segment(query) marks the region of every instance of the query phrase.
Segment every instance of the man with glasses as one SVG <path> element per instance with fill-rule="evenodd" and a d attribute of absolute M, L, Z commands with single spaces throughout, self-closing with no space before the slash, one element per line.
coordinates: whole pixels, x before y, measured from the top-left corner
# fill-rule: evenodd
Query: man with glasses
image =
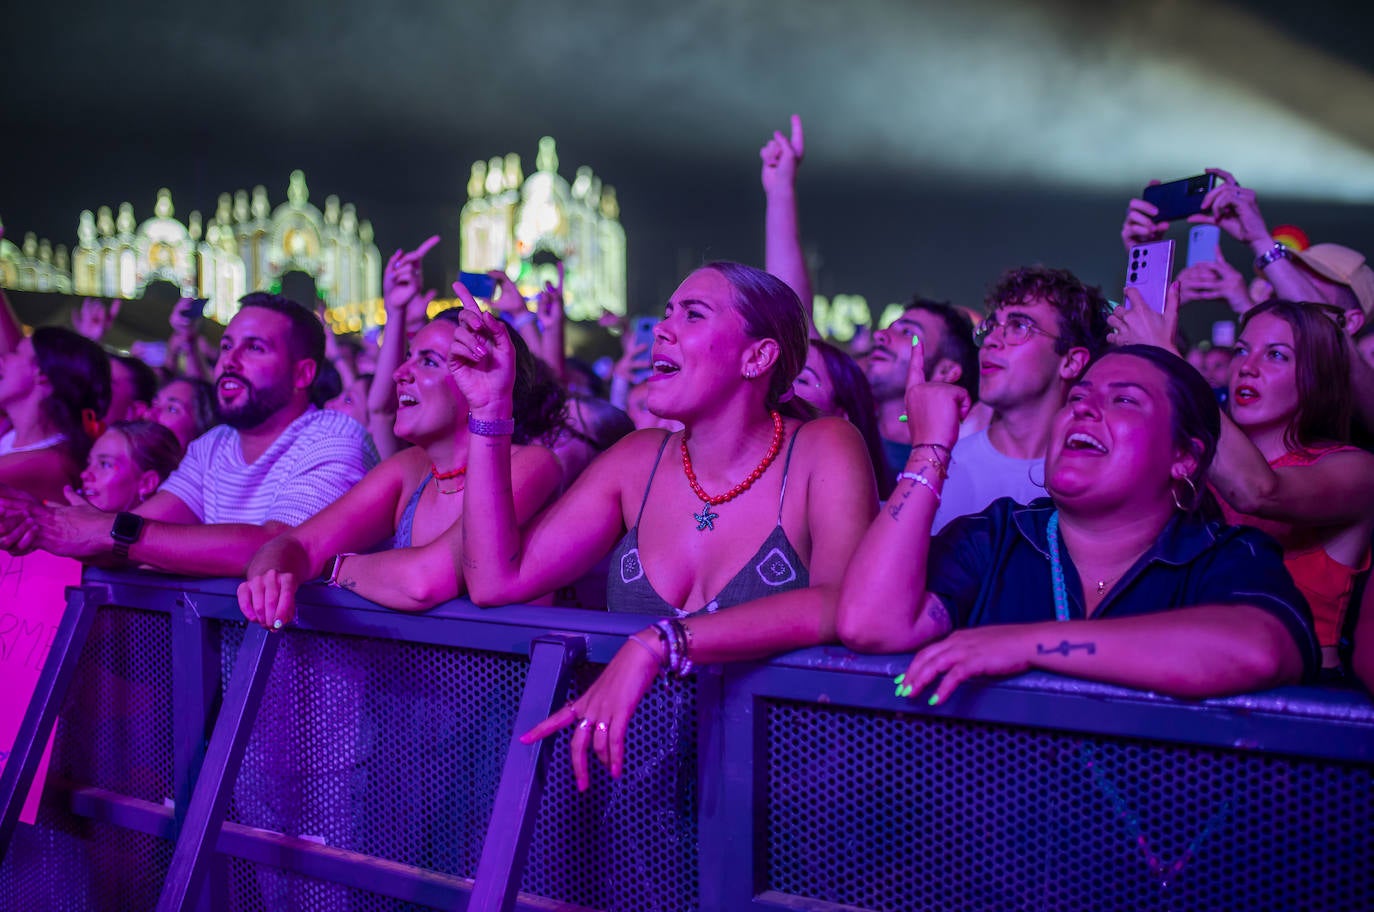
<path fill-rule="evenodd" d="M 964 437 L 956 444 L 933 530 L 937 531 L 958 516 L 980 512 L 1002 496 L 1024 503 L 1044 495 L 1044 458 L 1054 415 L 1062 406 L 1068 391 L 1092 358 L 1106 348 L 1105 300 L 1098 288 L 1087 286 L 1068 270 L 1034 266 L 1005 272 L 986 300 L 989 316 L 977 327 L 979 398 L 994 411 L 987 429 Z"/>
<path fill-rule="evenodd" d="M 896 472 L 905 466 L 911 450 L 909 434 L 902 420 L 906 382 L 914 335 L 921 340 L 925 354 L 924 371 L 927 379 L 962 386 L 974 400 L 977 395 L 977 352 L 973 342 L 973 328 L 971 320 L 948 302 L 940 302 L 917 296 L 912 299 L 899 318 L 886 328 L 874 333 L 874 345 L 864 362 L 865 373 L 869 380 L 878 411 L 879 431 L 888 465 Z"/>

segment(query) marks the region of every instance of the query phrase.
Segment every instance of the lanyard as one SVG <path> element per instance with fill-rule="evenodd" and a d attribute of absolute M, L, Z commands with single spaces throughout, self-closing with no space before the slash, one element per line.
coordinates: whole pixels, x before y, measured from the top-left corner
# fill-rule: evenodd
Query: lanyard
<path fill-rule="evenodd" d="M 1056 619 L 1061 622 L 1070 620 L 1059 543 L 1059 511 L 1055 510 L 1048 521 L 1047 531 L 1052 577 L 1052 585 Z"/>

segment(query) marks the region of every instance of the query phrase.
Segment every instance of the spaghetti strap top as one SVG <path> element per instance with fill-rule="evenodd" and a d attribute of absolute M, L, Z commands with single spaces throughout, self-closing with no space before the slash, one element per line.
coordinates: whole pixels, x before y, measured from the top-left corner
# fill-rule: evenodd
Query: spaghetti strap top
<path fill-rule="evenodd" d="M 791 458 L 800 428 L 788 446 L 779 498 L 777 524 L 744 567 L 703 607 L 703 611 L 712 612 L 766 596 L 809 587 L 809 574 L 782 527 L 782 510 Z M 684 616 L 688 613 L 667 602 L 648 582 L 639 554 L 638 530 L 654 477 L 671 434 L 664 436 L 635 523 L 611 553 L 607 584 L 607 607 L 611 612 L 644 614 L 658 616 Z"/>
<path fill-rule="evenodd" d="M 414 517 L 422 494 L 425 488 L 433 478 L 433 470 L 427 473 L 411 496 L 398 523 L 391 547 L 393 549 L 408 548 L 412 546 Z"/>

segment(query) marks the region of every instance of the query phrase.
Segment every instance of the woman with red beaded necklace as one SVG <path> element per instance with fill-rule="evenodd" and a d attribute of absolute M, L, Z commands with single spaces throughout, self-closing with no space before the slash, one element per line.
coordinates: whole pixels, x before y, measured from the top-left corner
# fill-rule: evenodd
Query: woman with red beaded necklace
<path fill-rule="evenodd" d="M 346 494 L 306 522 L 268 543 L 253 557 L 239 591 L 240 606 L 247 617 L 273 630 L 294 620 L 296 587 L 324 573 L 331 583 L 394 609 L 425 610 L 462 593 L 461 574 L 455 574 L 464 500 L 467 448 L 467 406 L 454 382 L 447 360 L 457 310 L 442 311 L 410 340 L 409 355 L 393 374 L 399 404 L 393 426 L 398 439 L 412 444 L 380 463 Z M 555 427 L 562 410 L 562 393 L 550 376 L 540 372 L 534 356 L 518 341 L 519 351 L 520 441 L 533 444 Z M 509 467 L 519 484 L 517 513 L 523 522 L 561 488 L 562 474 L 552 453 L 541 445 L 514 446 Z M 363 553 L 390 539 L 389 549 Z"/>
<path fill-rule="evenodd" d="M 571 754 L 579 788 L 588 787 L 587 751 L 590 746 L 615 777 L 620 775 L 627 722 L 660 669 L 685 675 L 694 663 L 747 660 L 835 639 L 835 597 L 849 558 L 876 509 L 875 482 L 863 442 L 853 427 L 843 420 L 783 418 L 780 408 L 808 352 L 806 314 L 795 294 L 771 274 L 733 263 L 712 263 L 691 274 L 671 297 L 655 333 L 648 405 L 655 414 L 684 424 L 680 434 L 650 428 L 629 435 L 595 461 L 564 496 L 522 531 L 515 522 L 508 468 L 512 350 L 493 318 L 465 315 L 453 341 L 457 382 L 472 409 L 463 571 L 473 601 L 487 605 L 520 602 L 580 577 L 614 548 L 608 583 L 608 608 L 660 616 L 662 620 L 631 638 L 586 693 L 523 736 L 530 742 L 576 723 Z"/>

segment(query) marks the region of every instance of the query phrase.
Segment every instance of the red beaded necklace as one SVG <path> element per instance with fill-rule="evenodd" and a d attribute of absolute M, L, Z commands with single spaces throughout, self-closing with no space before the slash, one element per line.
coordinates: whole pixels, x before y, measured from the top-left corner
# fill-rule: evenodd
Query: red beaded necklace
<path fill-rule="evenodd" d="M 752 486 L 770 466 L 779 453 L 783 436 L 783 418 L 779 412 L 771 411 L 774 428 L 773 436 L 768 451 L 761 461 L 748 475 L 745 479 L 725 493 L 713 496 L 706 493 L 699 483 L 693 468 L 688 446 L 689 432 L 684 429 L 681 441 L 681 452 L 684 471 L 692 491 L 705 505 L 701 513 L 693 513 L 693 518 L 697 523 L 697 531 L 714 530 L 714 522 L 720 515 L 711 511 L 711 507 L 725 503 L 737 497 Z"/>
<path fill-rule="evenodd" d="M 431 468 L 432 474 L 436 482 L 436 490 L 441 494 L 455 494 L 462 490 L 462 484 L 455 487 L 451 490 L 444 490 L 438 482 L 451 480 L 465 475 L 467 467 L 463 466 L 448 472 L 440 472 L 435 464 L 431 463 Z"/>

